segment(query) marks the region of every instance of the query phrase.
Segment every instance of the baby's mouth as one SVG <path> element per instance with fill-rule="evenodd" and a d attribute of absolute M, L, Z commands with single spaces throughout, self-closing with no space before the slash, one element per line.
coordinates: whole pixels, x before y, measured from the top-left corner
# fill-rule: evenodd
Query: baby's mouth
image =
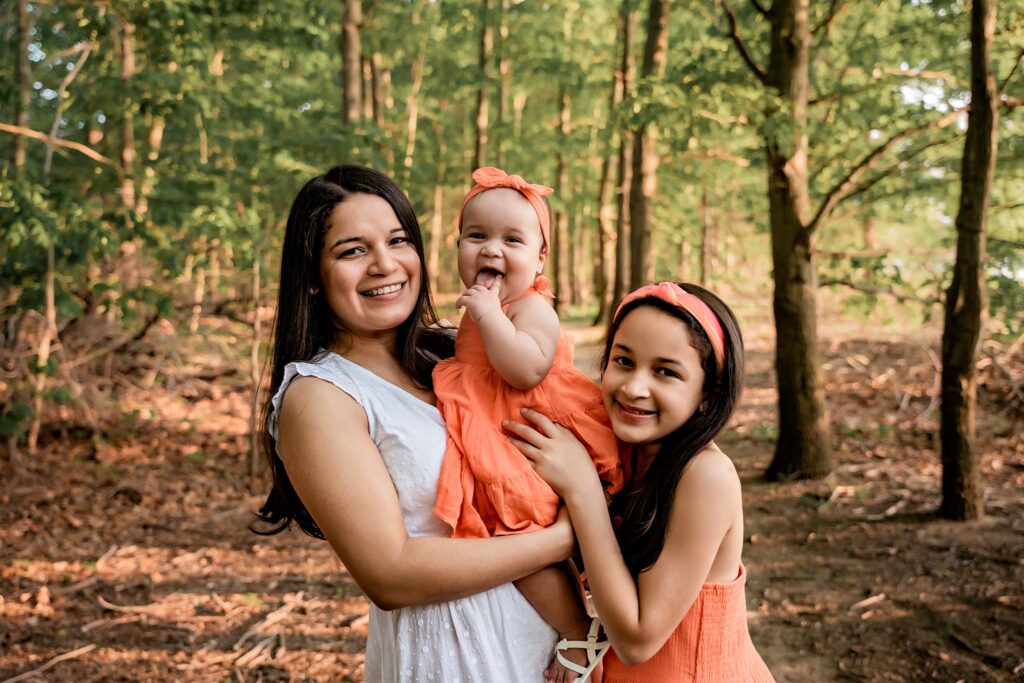
<path fill-rule="evenodd" d="M 475 284 L 481 285 L 488 289 L 491 288 L 499 277 L 504 277 L 504 273 L 492 268 L 482 268 L 477 274 L 474 283 Z"/>

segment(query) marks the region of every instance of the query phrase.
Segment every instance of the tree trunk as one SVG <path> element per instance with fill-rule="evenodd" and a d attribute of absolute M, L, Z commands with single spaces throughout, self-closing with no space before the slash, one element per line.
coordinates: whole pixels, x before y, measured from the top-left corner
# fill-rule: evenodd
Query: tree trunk
<path fill-rule="evenodd" d="M 383 58 L 380 52 L 374 51 L 370 60 L 371 82 L 371 111 L 372 117 L 375 123 L 379 128 L 383 128 L 384 124 L 383 114 L 384 112 L 384 86 L 386 70 L 383 65 Z"/>
<path fill-rule="evenodd" d="M 481 37 L 478 63 L 480 84 L 478 89 L 475 128 L 476 135 L 472 171 L 485 165 L 486 150 L 488 141 L 489 123 L 489 104 L 488 87 L 489 79 L 488 64 L 493 47 L 493 32 L 489 20 L 489 8 L 490 0 L 483 0 L 480 11 L 481 25 Z"/>
<path fill-rule="evenodd" d="M 31 30 L 31 19 L 28 12 L 28 0 L 17 0 L 17 51 L 16 60 L 17 98 L 15 102 L 15 111 L 14 122 L 16 126 L 23 128 L 29 128 L 29 111 L 33 81 L 28 52 Z M 25 141 L 23 136 L 14 133 L 12 137 L 11 158 L 16 175 L 25 164 Z"/>
<path fill-rule="evenodd" d="M 991 63 L 991 49 L 996 18 L 996 0 L 973 0 L 971 10 L 971 104 L 962 163 L 961 196 L 956 220 L 957 244 L 953 280 L 947 292 L 942 348 L 941 399 L 942 500 L 940 512 L 943 517 L 956 520 L 979 520 L 984 514 L 978 457 L 974 447 L 976 395 L 976 355 L 985 317 L 986 303 L 984 272 L 987 214 L 996 158 L 999 103 Z"/>
<path fill-rule="evenodd" d="M 406 144 L 403 165 L 406 170 L 404 180 L 409 181 L 415 153 L 418 124 L 418 98 L 422 85 L 426 56 L 426 46 L 422 41 L 418 49 L 416 58 L 411 67 L 411 84 L 407 104 Z M 419 6 L 415 5 L 412 10 L 411 23 L 413 33 L 419 33 L 420 19 Z"/>
<path fill-rule="evenodd" d="M 616 133 L 611 137 L 608 148 L 602 156 L 600 181 L 597 207 L 598 211 L 597 243 L 595 249 L 594 276 L 594 286 L 598 309 L 593 321 L 593 325 L 604 325 L 609 319 L 613 292 L 612 281 L 617 244 L 614 218 L 614 209 L 611 204 L 613 187 L 612 166 L 612 158 L 616 151 L 621 149 L 621 134 Z M 612 120 L 625 95 L 625 64 L 614 72 L 608 115 L 607 120 Z M 629 0 L 624 0 L 617 20 L 617 36 L 620 43 L 625 44 L 630 19 Z"/>
<path fill-rule="evenodd" d="M 261 456 L 259 426 L 260 398 L 260 354 L 261 326 L 260 305 L 261 299 L 260 266 L 261 254 L 260 243 L 258 239 L 254 243 L 254 252 L 252 268 L 253 325 L 250 354 L 252 391 L 250 427 L 249 433 L 250 437 L 249 474 L 252 478 L 258 473 Z"/>
<path fill-rule="evenodd" d="M 123 90 L 122 111 L 122 129 L 120 154 L 121 194 L 122 206 L 130 212 L 136 209 L 136 193 L 134 179 L 135 144 L 134 139 L 134 105 L 132 97 L 132 83 L 135 73 L 135 25 L 126 19 L 120 22 L 120 79 Z"/>
<path fill-rule="evenodd" d="M 373 119 L 373 77 L 371 61 L 369 58 L 361 58 L 361 62 L 362 82 L 361 86 L 362 102 L 362 118 L 368 121 Z"/>
<path fill-rule="evenodd" d="M 556 310 L 560 310 L 561 305 L 569 302 L 571 295 L 569 250 L 568 239 L 568 186 L 569 178 L 568 159 L 570 112 L 571 99 L 567 89 L 563 86 L 559 96 L 559 130 L 561 141 L 557 157 L 557 188 L 560 208 L 555 213 L 551 231 L 548 257 L 552 263 L 551 277 L 554 284 L 556 297 L 554 304 Z"/>
<path fill-rule="evenodd" d="M 27 451 L 34 455 L 37 451 L 38 438 L 41 428 L 43 406 L 51 353 L 53 343 L 58 341 L 58 333 L 55 297 L 55 245 L 58 235 L 51 235 L 45 250 L 46 260 L 46 270 L 44 278 L 44 325 L 37 348 L 36 366 L 33 393 L 32 417 L 27 436 Z M 68 72 L 58 88 L 56 97 L 54 118 L 50 130 L 50 138 L 56 138 L 59 133 L 68 87 L 81 70 L 93 49 L 90 45 L 83 49 L 72 70 Z M 54 148 L 52 144 L 47 144 L 42 171 L 43 180 L 48 179 L 51 171 Z"/>
<path fill-rule="evenodd" d="M 165 119 L 160 116 L 150 116 L 147 127 L 147 163 L 143 172 L 143 178 L 139 188 L 139 195 L 137 203 L 137 211 L 141 217 L 148 213 L 148 198 L 154 188 L 156 180 L 156 174 L 155 165 L 159 158 L 165 127 Z"/>
<path fill-rule="evenodd" d="M 652 122 L 637 128 L 634 133 L 633 166 L 632 185 L 630 195 L 630 244 L 631 248 L 630 285 L 633 290 L 649 280 L 651 263 L 651 214 L 656 186 L 656 177 L 659 161 L 657 150 L 657 126 Z M 668 44 L 668 25 L 672 0 L 649 0 L 647 35 L 641 79 L 655 79 L 664 76 Z"/>
<path fill-rule="evenodd" d="M 632 184 L 632 152 L 633 140 L 631 132 L 624 128 L 620 137 L 617 165 L 616 230 L 616 253 L 613 278 L 612 305 L 616 305 L 626 294 L 629 281 L 630 245 L 630 191 Z M 620 11 L 620 17 L 623 24 L 621 59 L 620 63 L 624 99 L 632 93 L 634 81 L 633 34 L 633 19 L 632 0 L 623 0 Z"/>
<path fill-rule="evenodd" d="M 709 278 L 708 272 L 709 266 L 710 238 L 710 228 L 708 198 L 708 192 L 706 186 L 702 188 L 699 211 L 700 217 L 701 241 L 700 251 L 699 274 L 700 282 L 701 286 L 707 287 Z"/>
<path fill-rule="evenodd" d="M 427 269 L 431 282 L 432 292 L 436 295 L 440 290 L 440 253 L 443 240 L 443 210 L 444 188 L 439 179 L 433 190 L 433 209 L 429 225 L 429 239 L 427 253 Z"/>
<path fill-rule="evenodd" d="M 776 364 L 779 398 L 779 434 L 773 459 L 765 475 L 772 479 L 788 477 L 822 477 L 832 469 L 832 458 L 828 415 L 817 345 L 816 312 L 816 271 L 811 231 L 807 228 L 809 217 L 807 110 L 810 89 L 809 66 L 811 35 L 808 14 L 808 0 L 776 0 L 771 10 L 772 40 L 766 82 L 788 106 L 792 126 L 774 127 L 766 138 L 768 185 L 774 278 L 773 306 L 776 328 Z"/>
<path fill-rule="evenodd" d="M 508 46 L 509 30 L 508 24 L 509 0 L 502 0 L 501 13 L 499 25 L 499 50 L 498 73 L 497 125 L 498 135 L 495 144 L 495 166 L 502 167 L 504 157 L 503 152 L 503 147 L 506 135 L 505 125 L 508 114 L 511 63 Z"/>
<path fill-rule="evenodd" d="M 362 21 L 361 0 L 343 0 L 343 4 L 341 40 L 344 123 L 354 123 L 360 120 L 362 97 L 361 93 L 362 81 L 361 51 L 359 30 Z"/>

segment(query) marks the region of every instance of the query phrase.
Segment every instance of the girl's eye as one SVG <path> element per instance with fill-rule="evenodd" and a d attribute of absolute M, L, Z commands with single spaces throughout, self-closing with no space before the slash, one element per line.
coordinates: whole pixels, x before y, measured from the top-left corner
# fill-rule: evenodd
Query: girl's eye
<path fill-rule="evenodd" d="M 516 237 L 510 237 L 506 239 L 507 242 L 514 243 L 521 243 L 522 241 L 520 238 Z"/>
<path fill-rule="evenodd" d="M 396 237 L 389 241 L 392 246 L 406 244 L 410 242 L 409 238 L 405 236 L 399 236 L 401 237 Z"/>
<path fill-rule="evenodd" d="M 466 239 L 471 239 L 476 240 L 484 238 L 483 234 L 478 232 L 470 232 L 463 236 Z"/>
<path fill-rule="evenodd" d="M 656 371 L 659 374 L 666 377 L 675 378 L 681 378 L 681 376 L 675 371 L 668 368 L 657 368 Z"/>
<path fill-rule="evenodd" d="M 627 357 L 623 356 L 616 356 L 612 358 L 612 363 L 621 367 L 632 367 L 632 360 Z"/>

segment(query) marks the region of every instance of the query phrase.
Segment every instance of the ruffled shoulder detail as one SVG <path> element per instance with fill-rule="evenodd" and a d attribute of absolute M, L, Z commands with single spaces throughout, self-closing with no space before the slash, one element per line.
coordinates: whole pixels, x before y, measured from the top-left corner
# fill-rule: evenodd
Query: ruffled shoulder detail
<path fill-rule="evenodd" d="M 549 279 L 541 275 L 538 275 L 533 285 L 532 289 L 542 296 L 552 299 L 556 298 L 554 293 L 552 284 Z"/>

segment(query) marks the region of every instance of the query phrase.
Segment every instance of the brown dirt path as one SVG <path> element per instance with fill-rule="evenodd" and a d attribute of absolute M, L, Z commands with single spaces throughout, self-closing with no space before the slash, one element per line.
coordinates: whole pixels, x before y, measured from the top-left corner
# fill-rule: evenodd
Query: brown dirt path
<path fill-rule="evenodd" d="M 123 403 L 143 408 L 105 424 L 103 444 L 95 452 L 74 421 L 53 425 L 25 474 L 0 486 L 0 681 L 42 667 L 56 657 L 69 654 L 33 680 L 80 681 L 245 681 L 324 680 L 361 681 L 368 604 L 326 545 L 295 532 L 264 539 L 246 530 L 265 486 L 245 478 L 247 395 L 243 388 L 224 382 L 122 396 Z M 983 392 L 979 427 L 989 519 L 961 526 L 937 519 L 939 468 L 929 394 L 933 376 L 927 341 L 875 338 L 868 341 L 827 341 L 823 346 L 839 463 L 827 481 L 769 484 L 759 478 L 771 455 L 775 430 L 771 339 L 751 333 L 748 390 L 733 429 L 719 443 L 735 460 L 745 486 L 749 618 L 754 641 L 779 681 L 1024 681 L 1024 447 L 1017 418 L 1000 415 Z M 589 369 L 599 331 L 578 327 L 580 364 Z"/>

